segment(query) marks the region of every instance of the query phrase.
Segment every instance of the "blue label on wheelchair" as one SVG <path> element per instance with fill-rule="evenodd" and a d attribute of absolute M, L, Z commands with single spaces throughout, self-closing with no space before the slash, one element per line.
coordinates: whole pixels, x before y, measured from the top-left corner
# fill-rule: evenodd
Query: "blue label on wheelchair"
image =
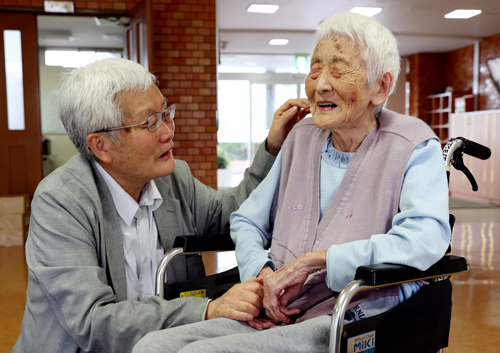
<path fill-rule="evenodd" d="M 348 348 L 347 353 L 375 353 L 375 330 L 368 332 L 355 336 L 348 339 Z"/>

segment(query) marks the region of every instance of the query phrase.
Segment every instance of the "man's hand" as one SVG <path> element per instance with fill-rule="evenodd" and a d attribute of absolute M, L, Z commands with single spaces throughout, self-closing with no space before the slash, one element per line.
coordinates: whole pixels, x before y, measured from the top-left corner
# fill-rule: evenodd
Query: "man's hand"
<path fill-rule="evenodd" d="M 310 113 L 310 103 L 306 98 L 290 99 L 280 107 L 276 112 L 274 116 L 267 140 L 267 150 L 271 155 L 276 156 L 279 152 L 284 141 L 288 134 L 296 123 L 303 119 L 306 115 Z"/>
<path fill-rule="evenodd" d="M 249 326 L 250 326 L 258 330 L 262 330 L 267 329 L 271 327 L 276 326 L 276 322 L 271 319 L 263 312 L 261 312 L 259 316 L 250 321 L 248 321 Z M 262 279 L 268 275 L 274 273 L 273 269 L 268 265 L 266 264 L 262 269 L 257 277 Z"/>
<path fill-rule="evenodd" d="M 264 295 L 263 282 L 263 278 L 251 278 L 245 282 L 235 285 L 219 298 L 209 303 L 207 308 L 206 317 L 207 320 L 221 317 L 224 317 L 240 321 L 250 321 L 259 316 L 261 310 L 263 310 L 262 300 Z"/>
<path fill-rule="evenodd" d="M 305 282 L 310 274 L 320 270 L 326 268 L 326 250 L 322 251 L 307 253 L 302 255 L 286 266 L 271 274 L 267 274 L 264 278 L 264 298 L 263 303 L 267 316 L 275 321 L 289 323 L 290 321 L 288 316 L 300 313 L 300 309 L 287 309 L 286 307 L 290 299 L 298 295 Z"/>

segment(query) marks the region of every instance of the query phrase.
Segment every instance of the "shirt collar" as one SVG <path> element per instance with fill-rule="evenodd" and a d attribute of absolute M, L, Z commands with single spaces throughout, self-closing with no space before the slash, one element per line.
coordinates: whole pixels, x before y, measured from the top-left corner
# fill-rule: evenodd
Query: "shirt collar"
<path fill-rule="evenodd" d="M 330 135 L 323 148 L 322 153 L 322 158 L 327 164 L 344 169 L 347 169 L 348 166 L 355 154 L 354 152 L 352 153 L 346 152 L 342 152 L 338 150 L 334 147 L 332 139 Z"/>
<path fill-rule="evenodd" d="M 146 184 L 142 190 L 140 199 L 138 203 L 129 195 L 107 171 L 98 163 L 94 160 L 94 164 L 104 180 L 111 194 L 118 214 L 128 227 L 132 222 L 140 206 L 147 206 L 150 212 L 155 211 L 162 204 L 163 199 L 156 185 L 152 180 Z"/>

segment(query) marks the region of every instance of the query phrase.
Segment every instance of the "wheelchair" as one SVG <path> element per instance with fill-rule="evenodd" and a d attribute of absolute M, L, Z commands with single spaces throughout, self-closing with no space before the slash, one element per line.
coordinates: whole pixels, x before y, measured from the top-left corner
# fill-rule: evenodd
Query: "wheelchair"
<path fill-rule="evenodd" d="M 378 264 L 358 267 L 353 281 L 346 286 L 339 295 L 332 314 L 330 338 L 330 352 L 335 353 L 370 353 L 375 352 L 404 353 L 438 352 L 447 347 L 451 321 L 452 299 L 452 288 L 451 281 L 456 275 L 469 271 L 469 266 L 465 258 L 452 255 L 446 255 L 425 271 L 397 264 Z M 215 299 L 219 297 L 233 285 L 239 282 L 239 273 L 237 268 L 218 274 L 177 283 L 164 283 L 166 269 L 175 258 L 181 255 L 198 255 L 204 252 L 234 251 L 234 245 L 229 234 L 219 235 L 180 236 L 176 238 L 173 249 L 166 253 L 157 269 L 155 294 L 167 300 L 185 296 L 200 296 Z M 349 303 L 354 295 L 361 291 L 421 280 L 429 281 L 429 285 L 423 286 L 417 294 L 389 311 L 372 317 L 344 325 L 344 317 Z M 486 147 L 461 137 L 449 140 L 443 149 L 443 156 L 449 181 L 450 165 L 464 173 L 469 180 L 475 192 L 479 189 L 473 176 L 463 162 L 463 155 L 467 154 L 486 161 L 492 152 Z M 450 214 L 450 225 L 452 229 L 456 218 Z M 451 252 L 451 243 L 446 253 Z"/>

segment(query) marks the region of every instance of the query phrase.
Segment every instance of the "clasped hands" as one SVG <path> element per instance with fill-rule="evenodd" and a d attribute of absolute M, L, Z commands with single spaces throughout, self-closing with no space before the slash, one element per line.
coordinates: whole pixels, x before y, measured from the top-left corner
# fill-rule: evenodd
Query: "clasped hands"
<path fill-rule="evenodd" d="M 298 295 L 309 275 L 326 267 L 326 250 L 303 254 L 294 261 L 275 272 L 267 265 L 262 269 L 257 278 L 251 278 L 245 282 L 236 285 L 219 298 L 209 303 L 207 310 L 206 319 L 221 317 L 242 321 L 247 321 L 250 326 L 259 330 L 267 329 L 281 322 L 286 323 L 290 322 L 289 316 L 299 314 L 300 309 L 287 309 L 288 301 Z M 265 310 L 265 315 L 260 315 Z"/>

